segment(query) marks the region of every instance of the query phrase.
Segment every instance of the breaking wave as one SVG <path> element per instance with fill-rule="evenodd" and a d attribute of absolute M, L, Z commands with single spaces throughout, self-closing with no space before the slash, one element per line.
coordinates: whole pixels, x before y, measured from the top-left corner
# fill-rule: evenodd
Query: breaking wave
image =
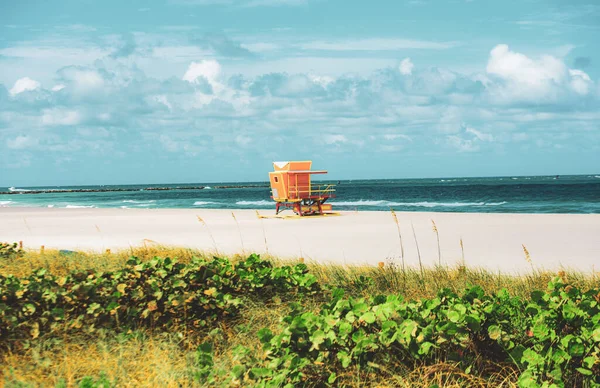
<path fill-rule="evenodd" d="M 217 204 L 217 202 L 205 201 L 197 201 L 192 205 L 197 206 L 201 206 L 213 204 Z"/>
<path fill-rule="evenodd" d="M 272 201 L 263 200 L 260 200 L 256 201 L 238 201 L 237 200 L 236 205 L 247 206 L 265 206 L 272 205 L 275 203 Z"/>
<path fill-rule="evenodd" d="M 25 189 L 21 189 L 13 187 L 9 187 L 9 191 L 12 192 L 28 192 L 33 190 Z"/>

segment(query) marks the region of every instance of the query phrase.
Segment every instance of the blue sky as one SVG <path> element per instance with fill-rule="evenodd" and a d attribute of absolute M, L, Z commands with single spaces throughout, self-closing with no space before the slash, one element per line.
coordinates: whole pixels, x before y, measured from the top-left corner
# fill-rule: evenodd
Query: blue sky
<path fill-rule="evenodd" d="M 331 179 L 564 174 L 594 174 L 600 171 L 600 2 L 580 0 L 406 0 L 384 1 L 273 0 L 59 1 L 5 0 L 0 3 L 0 186 L 243 181 L 265 180 L 274 160 L 312 159 L 314 168 L 329 169 Z"/>

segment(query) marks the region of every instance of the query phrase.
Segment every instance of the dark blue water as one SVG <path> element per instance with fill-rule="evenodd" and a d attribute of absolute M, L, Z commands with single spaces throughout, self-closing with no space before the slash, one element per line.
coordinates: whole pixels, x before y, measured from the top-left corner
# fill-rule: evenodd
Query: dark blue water
<path fill-rule="evenodd" d="M 600 175 L 582 175 L 578 176 L 544 176 L 520 177 L 470 178 L 380 180 L 346 180 L 338 182 L 320 181 L 324 183 L 337 183 L 337 197 L 331 200 L 334 210 L 370 210 L 389 211 L 390 207 L 399 211 L 538 213 L 600 213 Z M 18 192 L 23 194 L 0 194 L 0 206 L 13 207 L 29 206 L 67 208 L 87 207 L 104 208 L 192 208 L 233 209 L 274 209 L 274 203 L 270 198 L 270 191 L 267 182 L 233 183 L 202 183 L 166 185 L 98 186 L 0 188 L 0 191 Z M 127 192 L 71 193 L 58 193 L 28 194 L 19 190 L 64 189 L 93 189 L 124 188 L 136 190 Z M 169 187 L 208 186 L 204 189 L 156 191 L 143 190 L 149 187 Z M 216 186 L 254 185 L 259 187 L 231 188 L 216 188 Z"/>

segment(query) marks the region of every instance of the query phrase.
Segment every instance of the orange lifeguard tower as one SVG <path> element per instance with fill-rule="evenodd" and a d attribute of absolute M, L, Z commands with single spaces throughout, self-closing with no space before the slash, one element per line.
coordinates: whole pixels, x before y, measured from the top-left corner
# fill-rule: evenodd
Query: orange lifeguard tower
<path fill-rule="evenodd" d="M 271 198 L 276 201 L 276 214 L 285 209 L 290 208 L 297 214 L 301 216 L 318 214 L 322 214 L 326 211 L 331 211 L 332 205 L 324 203 L 330 198 L 335 197 L 335 192 L 334 185 L 315 185 L 311 184 L 311 175 L 316 174 L 326 174 L 327 171 L 319 170 L 311 171 L 312 161 L 288 161 L 284 162 L 274 162 L 274 172 L 269 173 L 270 182 L 272 194 Z"/>

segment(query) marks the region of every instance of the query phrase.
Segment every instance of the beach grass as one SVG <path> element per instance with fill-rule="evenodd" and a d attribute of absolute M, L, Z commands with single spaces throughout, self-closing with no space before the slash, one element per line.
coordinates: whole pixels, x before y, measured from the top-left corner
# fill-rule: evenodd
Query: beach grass
<path fill-rule="evenodd" d="M 199 330 L 166 332 L 149 327 L 122 332 L 100 329 L 95 332 L 45 336 L 18 344 L 0 352 L 0 384 L 17 387 L 53 386 L 189 386 L 214 385 L 197 378 L 203 365 L 197 346 L 208 341 L 214 344 L 212 366 L 215 370 L 228 371 L 240 364 L 240 346 L 262 355 L 263 345 L 259 339 L 259 330 L 267 328 L 274 332 L 280 331 L 281 320 L 288 314 L 294 303 L 300 303 L 305 311 L 317 312 L 325 301 L 321 295 L 284 300 L 276 295 L 267 300 L 256 300 L 249 296 L 240 314 L 236 317 Z M 458 292 L 472 286 L 479 286 L 491 294 L 505 289 L 512 295 L 528 299 L 533 291 L 543 290 L 557 273 L 536 271 L 520 275 L 510 275 L 462 266 L 448 268 L 443 266 L 412 268 L 397 264 L 394 258 L 377 267 L 307 263 L 308 271 L 316 277 L 319 283 L 343 289 L 349 297 L 400 294 L 408 301 L 434 297 L 443 288 Z M 351 366 L 336 378 L 340 384 L 353 387 L 371 386 L 428 387 L 477 387 L 516 386 L 518 371 L 513 366 L 481 360 L 477 369 L 482 373 L 467 373 L 454 362 L 440 358 L 438 362 L 409 369 L 401 363 L 371 363 L 369 368 Z M 195 257 L 212 258 L 216 252 L 203 252 L 186 248 L 166 247 L 148 242 L 145 246 L 112 252 L 23 251 L 18 257 L 0 258 L 0 275 L 24 277 L 41 267 L 54 275 L 63 276 L 77 270 L 114 271 L 124 267 L 131 255 L 143 262 L 158 257 L 177 258 L 180 263 L 188 263 Z M 560 271 L 558 275 L 583 291 L 600 287 L 597 274 Z M 275 265 L 299 263 L 268 257 Z M 245 254 L 229 258 L 233 262 L 244 260 Z M 245 386 L 244 381 L 229 381 L 228 385 Z"/>
<path fill-rule="evenodd" d="M 372 295 L 376 293 L 400 293 L 411 299 L 432 297 L 440 288 L 448 288 L 457 292 L 468 286 L 478 285 L 490 293 L 505 289 L 515 296 L 528 296 L 532 291 L 541 289 L 552 277 L 556 276 L 556 272 L 537 270 L 527 255 L 524 259 L 531 263 L 532 270 L 526 273 L 514 275 L 477 268 L 470 268 L 463 265 L 426 267 L 422 266 L 415 268 L 407 267 L 403 270 L 395 258 L 390 258 L 381 266 L 325 264 L 313 262 L 306 262 L 310 270 L 321 282 L 346 289 L 355 295 Z M 12 275 L 23 277 L 40 268 L 45 268 L 50 273 L 63 276 L 77 270 L 113 271 L 122 268 L 130 257 L 136 257 L 145 262 L 155 257 L 176 258 L 179 262 L 186 263 L 195 257 L 210 258 L 220 255 L 216 252 L 177 247 L 163 246 L 148 241 L 144 246 L 110 252 L 44 250 L 43 253 L 37 250 L 25 250 L 23 255 L 17 259 L 9 260 L 0 260 L 0 275 Z M 600 280 L 600 272 L 585 273 L 567 270 L 561 272 L 573 284 L 583 289 L 588 289 L 597 285 Z M 264 254 L 260 257 L 271 261 L 275 264 L 295 264 L 299 260 L 283 260 L 273 256 Z M 234 262 L 246 258 L 247 254 L 239 254 L 228 257 Z"/>

